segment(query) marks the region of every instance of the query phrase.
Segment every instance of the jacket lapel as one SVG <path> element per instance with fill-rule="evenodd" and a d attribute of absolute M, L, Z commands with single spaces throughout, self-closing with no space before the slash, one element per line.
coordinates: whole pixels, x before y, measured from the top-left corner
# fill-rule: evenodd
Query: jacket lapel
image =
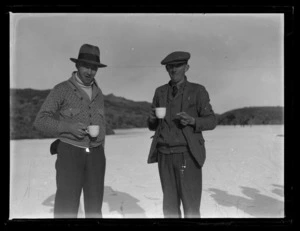
<path fill-rule="evenodd" d="M 189 104 L 190 98 L 191 100 L 190 93 L 191 85 L 187 80 L 186 84 L 183 94 L 182 107 L 182 111 L 186 111 L 187 108 Z"/>
<path fill-rule="evenodd" d="M 92 87 L 92 94 L 91 101 L 93 101 L 100 92 L 100 88 L 99 88 L 97 83 L 95 79 L 94 82 L 94 83 Z"/>
<path fill-rule="evenodd" d="M 158 105 L 155 106 L 166 106 L 168 101 L 167 99 L 168 95 L 168 85 L 166 85 L 162 88 L 161 89 L 159 99 Z"/>
<path fill-rule="evenodd" d="M 73 76 L 70 78 L 69 78 L 68 82 L 70 86 L 73 90 L 73 91 L 78 98 L 83 98 L 83 94 L 81 92 L 82 90 L 78 88 L 76 84 Z"/>
<path fill-rule="evenodd" d="M 96 79 L 92 87 L 92 96 L 90 101 L 89 97 L 86 94 L 81 88 L 76 85 L 73 74 L 72 76 L 69 80 L 70 85 L 74 91 L 75 94 L 80 98 L 84 98 L 87 103 L 88 104 L 92 102 L 97 96 L 100 92 L 100 90 L 96 81 Z"/>

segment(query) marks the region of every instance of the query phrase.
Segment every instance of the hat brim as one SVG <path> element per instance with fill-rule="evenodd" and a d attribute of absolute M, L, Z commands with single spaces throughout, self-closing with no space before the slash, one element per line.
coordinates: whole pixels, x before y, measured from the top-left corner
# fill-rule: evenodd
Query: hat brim
<path fill-rule="evenodd" d="M 80 59 L 70 58 L 71 61 L 75 63 L 82 62 L 95 65 L 99 67 L 100 68 L 107 67 L 107 65 L 100 63 L 88 60 Z"/>
<path fill-rule="evenodd" d="M 184 63 L 188 63 L 188 61 L 186 60 L 179 60 L 177 61 L 165 62 L 161 62 L 162 65 L 175 64 Z"/>

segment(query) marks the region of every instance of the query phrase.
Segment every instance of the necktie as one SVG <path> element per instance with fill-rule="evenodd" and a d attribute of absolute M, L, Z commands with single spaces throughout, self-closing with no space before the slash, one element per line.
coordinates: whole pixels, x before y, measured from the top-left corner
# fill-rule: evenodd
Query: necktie
<path fill-rule="evenodd" d="M 177 86 L 173 86 L 172 89 L 173 87 L 172 92 L 172 96 L 175 97 L 178 91 L 178 90 Z"/>

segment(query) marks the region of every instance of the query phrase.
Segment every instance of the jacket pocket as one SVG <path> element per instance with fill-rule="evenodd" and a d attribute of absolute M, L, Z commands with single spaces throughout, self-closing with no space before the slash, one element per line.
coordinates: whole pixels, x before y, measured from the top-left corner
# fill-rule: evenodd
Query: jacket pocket
<path fill-rule="evenodd" d="M 62 115 L 66 117 L 73 117 L 79 114 L 80 113 L 80 109 L 78 108 L 69 108 L 67 109 L 62 111 Z"/>
<path fill-rule="evenodd" d="M 201 137 L 198 139 L 200 144 L 203 145 L 204 145 L 205 141 L 204 138 Z"/>
<path fill-rule="evenodd" d="M 196 103 L 194 102 L 190 102 L 187 106 L 187 108 L 196 108 Z"/>

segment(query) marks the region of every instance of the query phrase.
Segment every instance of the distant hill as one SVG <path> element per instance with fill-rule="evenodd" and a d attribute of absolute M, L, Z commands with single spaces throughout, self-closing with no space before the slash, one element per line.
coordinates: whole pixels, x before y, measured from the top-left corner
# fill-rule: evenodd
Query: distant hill
<path fill-rule="evenodd" d="M 122 97 L 118 97 L 113 95 L 114 94 L 110 94 L 105 96 L 104 95 L 105 101 L 106 119 L 108 124 L 110 125 L 112 129 L 121 128 L 136 128 L 147 127 L 147 118 L 151 109 L 151 103 L 142 101 L 139 102 L 128 100 Z"/>
<path fill-rule="evenodd" d="M 233 110 L 229 111 L 217 116 L 219 125 L 256 125 L 279 124 L 283 124 L 284 120 L 284 109 L 285 108 L 277 106 L 279 107 L 247 107 Z"/>
<path fill-rule="evenodd" d="M 24 139 L 47 138 L 54 138 L 45 135 L 38 131 L 33 127 L 33 123 L 38 112 L 42 104 L 51 90 L 18 89 L 10 89 L 10 139 Z M 114 129 L 127 128 L 138 128 L 147 127 L 147 118 L 151 108 L 151 104 L 145 101 L 139 102 L 130 100 L 110 94 L 104 96 L 105 104 L 105 111 L 107 126 L 106 135 L 114 134 Z M 283 124 L 283 107 L 249 107 L 229 111 L 223 114 L 217 115 L 218 120 L 218 124 L 225 125 L 241 125 L 264 124 Z"/>
<path fill-rule="evenodd" d="M 33 127 L 33 123 L 38 112 L 45 99 L 51 90 L 18 89 L 10 89 L 10 139 L 50 138 L 53 138 L 40 132 Z M 105 112 L 107 125 L 106 134 L 114 134 L 113 129 L 122 128 L 130 128 L 147 127 L 146 119 L 151 108 L 151 104 L 147 102 L 137 102 L 125 99 L 125 98 L 115 96 L 112 94 L 104 96 L 105 104 Z"/>

